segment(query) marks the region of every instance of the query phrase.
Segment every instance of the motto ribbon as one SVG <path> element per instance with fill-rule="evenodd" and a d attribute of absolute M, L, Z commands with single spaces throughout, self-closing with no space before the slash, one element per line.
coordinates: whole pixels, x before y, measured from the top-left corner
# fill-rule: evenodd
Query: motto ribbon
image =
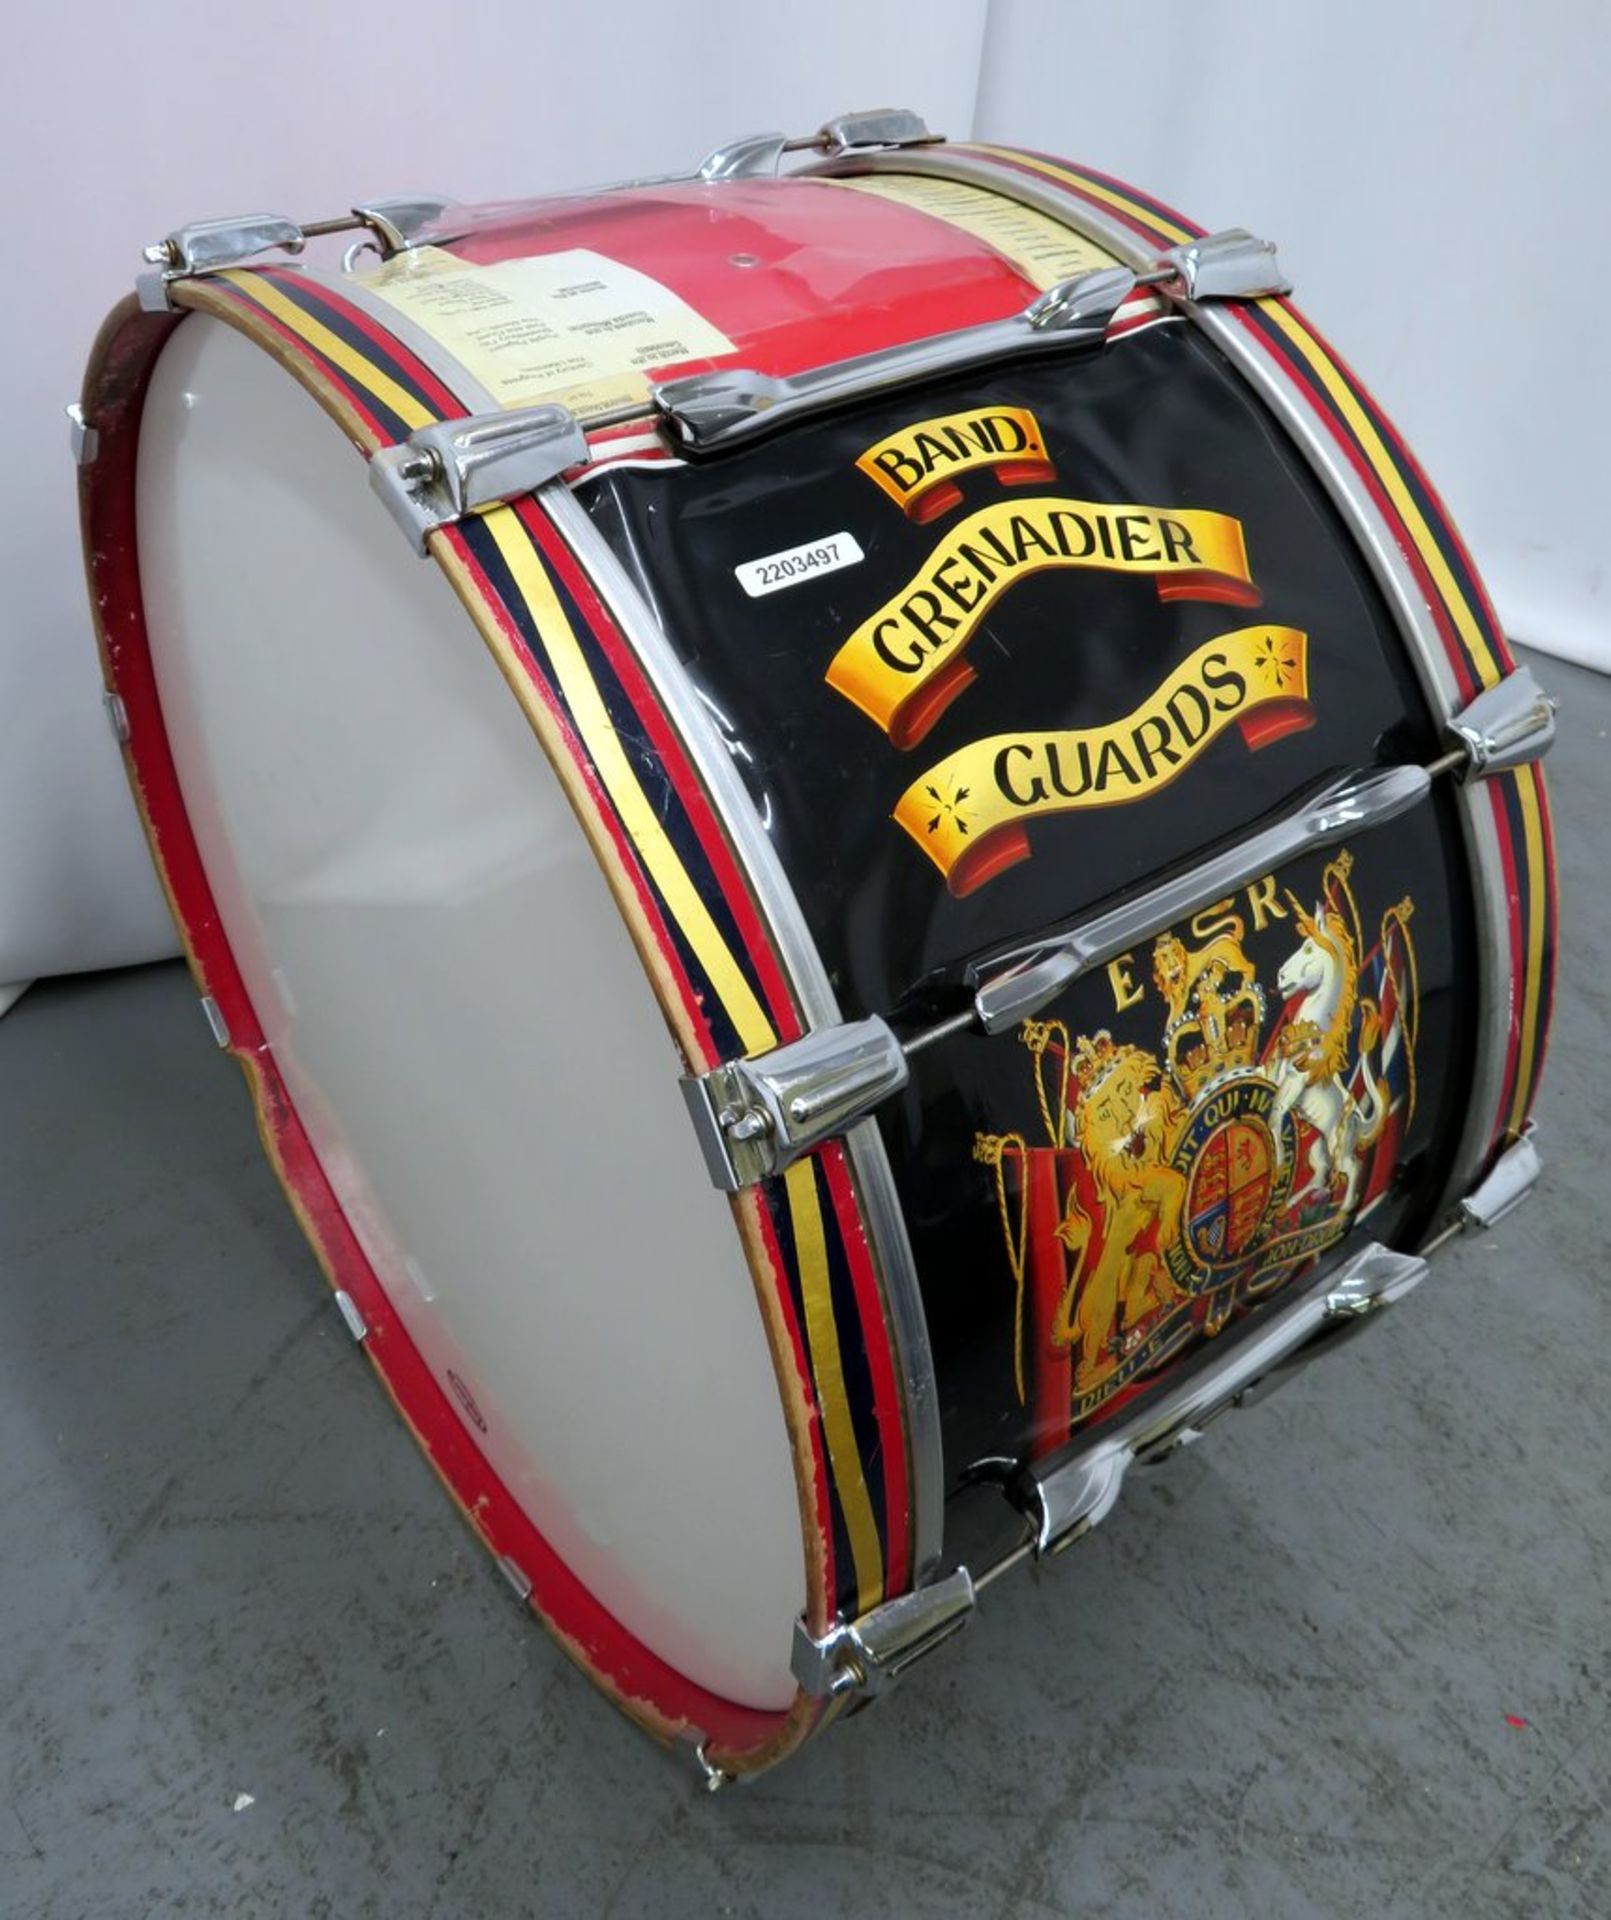
<path fill-rule="evenodd" d="M 881 726 L 898 749 L 915 745 L 975 676 L 961 655 L 994 604 L 1015 582 L 1045 569 L 1071 567 L 1154 575 L 1160 599 L 1190 598 L 1246 606 L 1257 606 L 1240 521 L 1218 512 L 1090 502 L 1057 496 L 1034 496 L 983 508 L 956 524 L 935 547 L 922 571 L 850 634 L 829 664 L 826 681 Z"/>
<path fill-rule="evenodd" d="M 1105 726 L 1071 731 L 996 735 L 960 749 L 928 770 L 902 794 L 893 816 L 945 875 L 950 893 L 961 898 L 1030 854 L 1027 822 L 1054 814 L 1124 804 L 1147 797 L 1176 779 L 1224 730 L 1235 725 L 1252 751 L 1314 724 L 1308 697 L 1306 633 L 1288 627 L 1267 625 L 1236 630 L 1202 644 L 1133 711 Z"/>

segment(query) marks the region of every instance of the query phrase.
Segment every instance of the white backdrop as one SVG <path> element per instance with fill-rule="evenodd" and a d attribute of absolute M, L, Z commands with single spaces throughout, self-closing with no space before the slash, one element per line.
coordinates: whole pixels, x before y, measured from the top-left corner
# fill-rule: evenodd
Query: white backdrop
<path fill-rule="evenodd" d="M 1128 176 L 1210 224 L 1243 223 L 1280 240 L 1300 297 L 1401 421 L 1471 539 L 1513 633 L 1611 669 L 1601 532 L 1610 506 L 1611 383 L 1592 333 L 1611 289 L 1596 217 L 1611 155 L 1603 97 L 1611 17 L 1588 0 L 1545 0 L 1524 11 L 1488 0 L 1357 0 L 1351 9 L 1157 0 L 1143 12 L 1053 0 L 819 0 L 810 10 L 722 0 L 669 9 L 662 0 L 615 0 L 590 8 L 544 0 L 491 0 L 457 20 L 426 0 L 352 0 L 265 13 L 155 0 L 134 9 L 94 0 L 86 8 L 30 8 L 8 24 L 11 75 L 0 147 L 12 185 L 3 397 L 10 455 L 0 481 L 0 982 L 156 957 L 175 948 L 101 711 L 62 416 L 102 313 L 132 281 L 140 245 L 190 218 L 262 207 L 312 219 L 366 195 L 424 189 L 500 198 L 688 164 L 725 137 L 771 126 L 802 132 L 850 105 L 912 104 L 941 131 L 1042 145 Z"/>
<path fill-rule="evenodd" d="M 1468 541 L 1512 637 L 1611 671 L 1611 372 L 1600 336 L 1611 299 L 1611 255 L 1602 241 L 1605 191 L 1611 184 L 1611 10 L 1596 0 L 1353 0 L 1344 8 L 1270 0 L 1205 5 L 1163 0 L 1142 13 L 1053 0 L 996 0 L 977 108 L 979 136 L 1064 150 L 1144 187 L 1209 227 L 1242 225 L 1278 241 L 1297 299 L 1379 398 L 1427 469 Z"/>
<path fill-rule="evenodd" d="M 190 219 L 263 208 L 310 220 L 372 196 L 426 189 L 466 199 L 502 198 L 692 164 L 723 139 L 771 127 L 808 132 L 832 112 L 891 99 L 921 100 L 938 128 L 964 132 L 970 123 L 986 14 L 984 0 L 925 0 L 918 34 L 910 8 L 866 0 L 818 0 L 808 12 L 733 0 L 679 7 L 657 0 L 491 0 L 456 12 L 430 0 L 348 0 L 240 9 L 180 0 L 29 7 L 10 18 L 0 151 L 10 183 L 4 410 L 9 455 L 0 479 L 0 568 L 6 611 L 0 634 L 0 982 L 154 957 L 177 950 L 100 704 L 100 676 L 86 609 L 62 406 L 77 395 L 84 358 L 105 310 L 132 285 L 142 245 Z"/>

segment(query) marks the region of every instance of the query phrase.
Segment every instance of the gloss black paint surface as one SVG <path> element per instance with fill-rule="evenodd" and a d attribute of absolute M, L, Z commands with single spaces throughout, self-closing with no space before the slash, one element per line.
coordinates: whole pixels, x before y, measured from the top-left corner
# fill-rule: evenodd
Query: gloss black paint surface
<path fill-rule="evenodd" d="M 923 386 L 699 464 L 606 470 L 578 496 L 639 583 L 715 717 L 776 844 L 846 1015 L 944 1009 L 967 962 L 1180 868 L 1338 772 L 1436 756 L 1442 746 L 1384 602 L 1330 505 L 1263 406 L 1198 333 L 1170 323 L 1083 355 Z M 1160 599 L 1149 577 L 1063 568 L 1018 581 L 993 608 L 967 651 L 978 676 L 917 745 L 902 752 L 823 678 L 840 643 L 885 599 L 917 575 L 948 529 L 973 509 L 1013 496 L 990 470 L 962 478 L 963 501 L 931 525 L 916 525 L 855 466 L 858 455 L 898 427 L 984 403 L 1032 409 L 1058 476 L 1026 492 L 1230 514 L 1242 522 L 1258 608 Z M 1035 822 L 1030 857 L 959 899 L 890 812 L 926 767 L 988 735 L 1098 726 L 1134 710 L 1184 657 L 1215 636 L 1263 620 L 1307 632 L 1312 726 L 1251 752 L 1233 729 L 1147 798 Z M 919 1055 L 908 1092 L 881 1115 L 918 1265 L 937 1364 L 951 1474 L 980 1456 L 1043 1450 L 1063 1437 L 1016 1390 L 1013 1359 L 1016 1293 L 992 1169 L 973 1157 L 977 1135 L 1015 1132 L 1045 1142 L 1027 1051 L 1017 1039 L 964 1036 Z M 1473 998 L 1471 905 L 1458 824 L 1443 794 L 1350 845 L 1353 887 L 1368 949 L 1387 909 L 1408 897 L 1419 986 L 1415 1109 L 1370 1232 L 1402 1241 L 1418 1230 L 1452 1153 L 1468 1077 Z M 1046 1011 L 1079 1039 L 1100 1033 L 1158 1054 L 1166 1018 L 1147 944 L 1115 980 L 1099 972 Z M 1276 907 L 1237 904 L 1247 956 L 1267 997 L 1266 1041 L 1280 1022 L 1275 974 L 1301 938 L 1286 888 L 1313 911 L 1324 857 L 1277 876 Z M 737 565 L 848 531 L 865 552 L 862 562 L 752 600 L 738 584 Z M 1029 1328 L 1031 1384 L 1041 1346 Z"/>

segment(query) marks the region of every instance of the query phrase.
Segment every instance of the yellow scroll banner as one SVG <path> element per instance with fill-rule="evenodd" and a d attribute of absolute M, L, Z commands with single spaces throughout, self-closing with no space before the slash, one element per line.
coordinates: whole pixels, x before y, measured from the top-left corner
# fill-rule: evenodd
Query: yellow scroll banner
<path fill-rule="evenodd" d="M 961 656 L 995 603 L 1017 582 L 1045 569 L 1080 568 L 1153 575 L 1162 599 L 1188 598 L 1256 606 L 1240 521 L 1213 511 L 1092 502 L 1058 496 L 1032 496 L 983 507 L 956 524 L 937 544 L 920 572 L 849 635 L 829 664 L 826 681 L 884 729 L 897 749 L 915 745 L 976 675 Z"/>
<path fill-rule="evenodd" d="M 927 524 L 961 503 L 962 495 L 956 482 L 963 474 L 990 466 L 1004 485 L 1044 484 L 1056 478 L 1037 419 L 1027 408 L 988 407 L 924 419 L 885 437 L 861 455 L 855 464 L 916 523 Z"/>
<path fill-rule="evenodd" d="M 1045 816 L 1139 801 L 1169 784 L 1230 726 L 1237 726 L 1251 751 L 1314 724 L 1308 698 L 1306 633 L 1289 627 L 1262 625 L 1229 632 L 1198 647 L 1132 712 L 1104 726 L 1070 731 L 996 735 L 974 742 L 934 765 L 904 792 L 893 815 L 944 874 L 951 894 L 962 897 L 1030 854 L 1027 823 Z"/>

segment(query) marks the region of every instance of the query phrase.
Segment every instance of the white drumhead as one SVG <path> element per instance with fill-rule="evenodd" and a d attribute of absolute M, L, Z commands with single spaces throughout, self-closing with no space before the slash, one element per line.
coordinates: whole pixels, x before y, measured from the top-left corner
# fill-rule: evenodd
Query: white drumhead
<path fill-rule="evenodd" d="M 190 315 L 159 358 L 145 409 L 138 469 L 139 560 L 156 673 L 185 798 L 232 946 L 288 1089 L 367 1255 L 437 1375 L 462 1374 L 490 1431 L 473 1435 L 549 1541 L 609 1610 L 656 1653 L 703 1686 L 753 1707 L 788 1705 L 790 1632 L 806 1596 L 799 1512 L 780 1397 L 729 1203 L 711 1187 L 678 1093 L 676 1054 L 611 896 L 553 773 L 493 660 L 435 564 L 412 556 L 341 434 L 269 356 L 214 319 Z"/>

